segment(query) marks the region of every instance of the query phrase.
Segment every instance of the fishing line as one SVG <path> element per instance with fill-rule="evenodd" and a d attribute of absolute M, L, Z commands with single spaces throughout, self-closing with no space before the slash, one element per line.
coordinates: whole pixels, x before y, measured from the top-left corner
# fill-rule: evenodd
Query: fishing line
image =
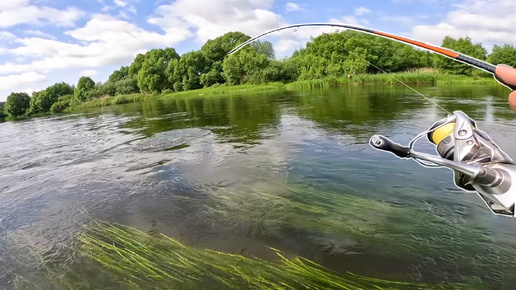
<path fill-rule="evenodd" d="M 435 105 L 442 110 L 448 114 L 452 114 L 451 113 L 436 102 L 431 99 L 418 91 L 412 87 L 400 80 L 394 76 L 391 77 L 396 81 L 400 83 L 414 92 L 418 95 L 422 97 L 428 101 Z M 386 72 L 380 68 L 364 59 L 367 62 L 372 66 L 381 71 L 381 72 L 386 74 L 388 72 Z"/>
<path fill-rule="evenodd" d="M 391 75 L 393 79 L 411 90 L 428 101 L 436 106 L 448 114 L 450 114 L 450 112 L 431 99 L 405 83 L 394 76 Z M 357 54 L 348 50 L 343 46 L 341 47 L 349 53 L 347 54 L 351 54 L 357 57 L 362 59 L 370 65 L 385 74 L 387 74 L 387 72 L 370 62 L 364 57 L 360 56 Z"/>
<path fill-rule="evenodd" d="M 441 106 L 437 103 L 418 91 L 402 81 L 393 76 L 392 76 L 394 80 L 400 83 L 428 101 L 435 105 L 446 113 L 450 114 L 450 112 Z M 377 66 L 373 64 L 363 57 L 355 53 L 348 50 L 342 46 L 342 48 L 350 54 L 363 60 L 378 70 L 387 75 L 387 72 Z M 431 131 L 427 130 L 414 137 L 409 143 L 409 148 L 412 150 L 416 142 L 421 138 L 429 133 Z M 432 168 L 442 167 L 433 163 L 427 162 L 418 158 L 413 158 L 416 162 L 422 166 Z M 435 130 L 443 126 L 443 124 L 434 129 Z"/>
<path fill-rule="evenodd" d="M 485 71 L 493 75 L 496 81 L 512 90 L 516 90 L 516 69 L 502 64 L 494 65 L 485 61 L 460 53 L 450 49 L 429 44 L 401 36 L 380 31 L 360 26 L 350 24 L 336 23 L 300 23 L 277 28 L 264 32 L 257 36 L 251 38 L 237 46 L 227 53 L 230 55 L 236 52 L 248 44 L 266 35 L 283 30 L 294 28 L 294 33 L 301 27 L 331 27 L 332 33 L 334 27 L 348 29 L 381 37 L 402 43 L 408 44 L 428 50 L 454 60 Z M 425 99 L 435 105 L 446 113 L 451 113 L 431 99 L 400 80 L 393 76 L 393 79 L 405 86 L 414 92 L 419 96 Z M 365 61 L 380 71 L 385 72 L 365 59 Z M 516 111 L 516 104 L 512 110 Z"/>

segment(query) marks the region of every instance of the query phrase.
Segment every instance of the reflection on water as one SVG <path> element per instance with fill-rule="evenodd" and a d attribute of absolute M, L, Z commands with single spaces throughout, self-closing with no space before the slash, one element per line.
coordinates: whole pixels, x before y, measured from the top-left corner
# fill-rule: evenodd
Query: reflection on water
<path fill-rule="evenodd" d="M 266 245 L 311 259 L 337 271 L 348 271 L 380 278 L 431 282 L 484 280 L 493 287 L 510 289 L 516 283 L 514 259 L 516 221 L 490 214 L 475 194 L 455 189 L 451 172 L 445 169 L 429 169 L 372 149 L 367 144 L 370 135 L 381 133 L 403 144 L 447 114 L 409 89 L 398 87 L 352 87 L 336 89 L 183 99 L 148 98 L 141 103 L 99 109 L 80 115 L 0 124 L 0 248 L 0 286 L 9 288 L 16 272 L 28 280 L 39 278 L 38 259 L 73 265 L 75 237 L 85 223 L 96 219 L 133 226 L 152 234 L 163 233 L 190 245 L 268 259 L 277 258 Z M 449 111 L 463 110 L 511 156 L 516 156 L 513 144 L 516 122 L 506 102 L 507 92 L 496 87 L 457 87 L 443 88 L 421 87 L 419 91 Z M 416 144 L 420 150 L 433 153 L 434 149 L 427 141 Z"/>

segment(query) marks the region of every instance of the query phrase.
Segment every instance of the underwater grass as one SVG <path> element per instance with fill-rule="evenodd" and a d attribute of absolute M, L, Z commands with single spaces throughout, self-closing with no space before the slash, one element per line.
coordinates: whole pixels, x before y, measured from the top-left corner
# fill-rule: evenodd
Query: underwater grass
<path fill-rule="evenodd" d="M 516 277 L 510 273 L 510 269 L 514 269 L 512 248 L 494 243 L 489 231 L 489 225 L 484 221 L 464 216 L 463 212 L 440 206 L 437 200 L 424 206 L 428 201 L 419 201 L 417 206 L 401 205 L 359 196 L 354 190 L 341 184 L 338 191 L 316 186 L 308 186 L 304 184 L 289 184 L 283 188 L 268 184 L 249 184 L 242 188 L 222 188 L 213 193 L 220 201 L 217 206 L 213 201 L 207 207 L 214 206 L 210 210 L 219 214 L 212 219 L 223 219 L 222 224 L 231 225 L 256 238 L 264 239 L 287 235 L 294 232 L 296 236 L 301 236 L 318 248 L 324 248 L 329 242 L 333 244 L 332 249 L 338 252 L 353 252 L 384 261 L 408 265 L 405 271 L 414 278 L 424 280 L 430 276 L 438 277 L 439 281 L 474 283 L 482 280 L 499 289 L 506 289 L 516 281 Z M 386 189 L 384 195 L 398 195 L 401 193 L 391 193 Z"/>
<path fill-rule="evenodd" d="M 355 178 L 351 175 L 334 183 L 325 179 L 323 187 L 311 179 L 310 185 L 302 183 L 283 183 L 282 178 L 266 178 L 260 181 L 215 188 L 199 196 L 177 197 L 180 206 L 194 212 L 192 219 L 210 220 L 209 225 L 201 221 L 205 227 L 213 226 L 221 240 L 242 235 L 257 241 L 271 241 L 282 239 L 281 245 L 289 245 L 289 233 L 295 232 L 294 239 L 303 238 L 303 247 L 276 248 L 314 260 L 319 257 L 310 254 L 320 250 L 330 243 L 336 246 L 330 249 L 343 254 L 336 257 L 347 266 L 339 268 L 362 274 L 370 272 L 352 270 L 353 265 L 348 261 L 345 252 L 354 252 L 354 257 L 375 257 L 371 261 L 389 261 L 395 269 L 399 264 L 409 265 L 395 270 L 396 275 L 405 274 L 409 281 L 437 281 L 466 283 L 457 288 L 476 289 L 511 289 L 516 280 L 513 248 L 510 244 L 494 243 L 488 220 L 465 215 L 466 209 L 442 207 L 438 200 L 416 199 L 417 205 L 407 200 L 403 205 L 361 196 L 369 187 L 347 181 Z M 327 285 L 327 281 L 320 281 L 320 273 L 314 270 L 310 262 L 302 258 L 290 258 L 279 251 L 280 264 L 250 258 L 188 247 L 164 236 L 156 238 L 129 227 L 94 224 L 84 233 L 79 235 L 81 261 L 70 271 L 55 270 L 47 271 L 54 284 L 67 285 L 64 289 L 76 288 L 95 289 L 113 282 L 113 289 L 118 289 L 120 285 L 136 289 L 143 288 L 147 285 L 156 285 L 156 289 L 172 288 L 191 289 L 207 288 L 214 289 L 278 288 L 347 289 Z M 336 273 L 324 268 L 333 282 L 336 276 L 351 279 L 354 275 Z M 385 196 L 405 194 L 397 189 L 387 188 L 381 190 Z M 388 284 L 393 289 L 434 289 L 441 286 L 414 288 Z M 105 276 L 96 284 L 80 286 L 97 281 L 83 281 L 92 276 Z M 368 277 L 357 282 L 366 283 L 361 289 L 374 289 Z M 309 278 L 294 270 L 307 266 L 303 264 L 308 264 Z M 383 268 L 378 275 L 385 279 L 388 268 Z M 24 280 L 35 284 L 36 279 L 31 277 Z M 410 189 L 410 196 L 418 196 L 414 189 Z M 420 275 L 412 275 L 412 269 Z M 354 187 L 360 187 L 360 193 Z"/>
<path fill-rule="evenodd" d="M 153 237 L 132 227 L 95 222 L 86 227 L 87 231 L 78 235 L 80 243 L 78 250 L 81 257 L 91 264 L 85 266 L 84 261 L 75 271 L 61 272 L 55 270 L 48 272 L 46 276 L 56 288 L 93 288 L 102 287 L 102 279 L 106 279 L 114 287 L 130 289 L 462 289 L 463 285 L 435 285 L 390 281 L 366 277 L 349 273 L 336 273 L 306 259 L 299 257 L 288 257 L 280 251 L 273 249 L 278 257 L 278 262 L 273 262 L 187 246 L 167 236 Z M 15 280 L 17 288 L 28 289 L 34 286 L 26 279 L 19 277 Z M 90 277 L 93 265 L 97 265 L 97 277 Z"/>

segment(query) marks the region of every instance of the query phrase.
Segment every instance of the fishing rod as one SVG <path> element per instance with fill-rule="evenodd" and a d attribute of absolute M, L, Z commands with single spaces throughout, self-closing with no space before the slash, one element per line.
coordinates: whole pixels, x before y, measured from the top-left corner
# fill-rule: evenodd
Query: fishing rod
<path fill-rule="evenodd" d="M 453 170 L 455 186 L 467 191 L 476 191 L 493 214 L 512 217 L 516 216 L 515 206 L 516 202 L 516 184 L 511 182 L 516 179 L 516 165 L 511 158 L 496 145 L 485 132 L 479 130 L 476 122 L 461 111 L 455 111 L 447 117 L 434 123 L 429 129 L 419 134 L 406 146 L 395 143 L 383 135 L 373 135 L 368 143 L 375 149 L 389 152 L 400 158 L 412 158 L 422 165 L 444 167 Z M 340 27 L 383 37 L 389 39 L 423 48 L 455 60 L 483 70 L 492 74 L 497 81 L 512 90 L 516 89 L 516 69 L 502 64 L 494 65 L 464 54 L 445 48 L 428 44 L 396 35 L 358 26 L 346 24 L 318 23 L 306 23 L 286 26 L 274 29 L 263 33 L 250 39 L 231 50 L 228 54 L 233 54 L 250 43 L 266 35 L 283 30 L 302 27 Z M 413 150 L 414 144 L 425 135 L 429 141 L 435 145 L 438 155 L 427 154 Z M 516 91 L 512 91 L 509 97 L 509 104 L 516 113 Z"/>
<path fill-rule="evenodd" d="M 516 69 L 502 64 L 498 65 L 494 65 L 467 55 L 459 53 L 450 49 L 432 45 L 400 36 L 368 28 L 348 24 L 332 23 L 304 23 L 302 24 L 297 24 L 280 27 L 266 32 L 249 39 L 236 47 L 228 53 L 230 55 L 238 51 L 247 45 L 256 40 L 270 34 L 284 30 L 291 29 L 297 29 L 301 27 L 335 27 L 344 28 L 379 36 L 392 40 L 420 47 L 458 61 L 480 69 L 492 74 L 498 82 L 512 90 L 516 90 Z"/>

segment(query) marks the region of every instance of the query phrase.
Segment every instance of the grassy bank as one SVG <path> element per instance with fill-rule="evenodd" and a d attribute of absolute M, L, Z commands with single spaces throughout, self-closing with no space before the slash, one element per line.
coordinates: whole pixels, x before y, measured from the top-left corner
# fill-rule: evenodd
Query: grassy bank
<path fill-rule="evenodd" d="M 189 247 L 167 236 L 154 237 L 131 227 L 95 223 L 87 227 L 87 232 L 79 235 L 80 246 L 78 252 L 80 260 L 74 266 L 81 269 L 54 270 L 50 264 L 42 268 L 46 270 L 42 280 L 30 281 L 19 276 L 15 280 L 15 288 L 28 289 L 49 284 L 56 288 L 79 289 L 119 288 L 128 289 L 304 289 L 462 289 L 461 285 L 433 285 L 392 281 L 370 278 L 349 273 L 336 273 L 308 260 L 298 257 L 288 257 L 282 252 L 272 249 L 278 256 L 277 262 L 272 262 L 214 251 Z"/>
<path fill-rule="evenodd" d="M 453 75 L 440 73 L 436 71 L 423 71 L 421 72 L 405 72 L 381 74 L 364 74 L 347 77 L 336 78 L 332 77 L 320 79 L 298 81 L 284 85 L 288 89 L 325 88 L 338 86 L 357 85 L 396 85 L 404 83 L 411 85 L 431 85 L 435 86 L 454 85 L 475 85 L 479 84 L 484 85 L 492 85 L 497 83 L 492 77 L 471 77 L 459 75 Z"/>
<path fill-rule="evenodd" d="M 83 109 L 108 106 L 113 105 L 131 103 L 141 101 L 149 97 L 156 97 L 175 98 L 179 97 L 183 98 L 185 97 L 216 96 L 240 93 L 257 93 L 265 91 L 280 90 L 284 90 L 286 86 L 282 83 L 268 83 L 270 84 L 256 85 L 246 85 L 232 86 L 224 85 L 194 90 L 178 92 L 164 92 L 160 94 L 144 94 L 144 93 L 125 95 L 121 95 L 113 97 L 108 97 L 94 100 L 78 104 L 69 108 L 64 112 L 70 112 Z"/>
<path fill-rule="evenodd" d="M 99 107 L 136 102 L 140 101 L 147 97 L 164 97 L 168 98 L 181 97 L 219 96 L 228 94 L 255 93 L 277 90 L 290 90 L 320 88 L 325 88 L 354 85 L 399 85 L 403 83 L 411 85 L 431 85 L 435 86 L 456 85 L 493 85 L 497 83 L 492 77 L 472 77 L 457 75 L 444 74 L 433 71 L 421 72 L 408 72 L 381 74 L 367 74 L 338 78 L 330 77 L 322 79 L 304 80 L 286 84 L 280 83 L 271 83 L 259 85 L 241 85 L 235 86 L 223 85 L 195 90 L 179 92 L 164 92 L 160 94 L 139 94 L 123 95 L 98 99 L 75 105 L 67 109 L 68 112 L 89 108 Z"/>

